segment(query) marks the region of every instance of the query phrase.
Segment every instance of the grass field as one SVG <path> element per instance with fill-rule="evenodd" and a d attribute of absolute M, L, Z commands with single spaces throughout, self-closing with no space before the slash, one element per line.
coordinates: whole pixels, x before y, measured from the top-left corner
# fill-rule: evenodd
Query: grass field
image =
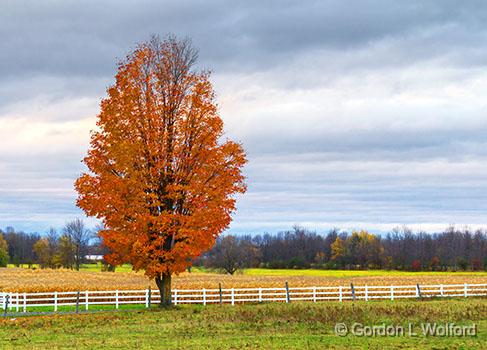
<path fill-rule="evenodd" d="M 357 302 L 353 303 L 311 303 L 271 304 L 231 306 L 183 306 L 170 309 L 128 312 L 124 311 L 77 315 L 64 315 L 33 317 L 20 317 L 16 319 L 0 320 L 0 349 L 149 349 L 160 348 L 185 349 L 389 349 L 483 349 L 487 341 L 487 303 L 480 299 L 453 300 Z M 356 335 L 336 336 L 333 328 L 338 321 L 350 327 L 355 323 L 371 326 L 388 325 L 408 327 L 409 322 L 417 336 L 409 336 L 407 332 L 401 337 L 360 337 Z M 423 336 L 420 324 L 424 322 L 435 322 L 443 324 L 447 322 L 469 326 L 476 323 L 477 336 L 457 337 Z"/>
<path fill-rule="evenodd" d="M 181 289 L 216 288 L 220 282 L 224 288 L 263 287 L 282 287 L 287 280 L 290 286 L 325 286 L 348 285 L 352 282 L 356 285 L 392 285 L 417 284 L 487 283 L 487 272 L 407 272 L 376 270 L 360 271 L 338 270 L 283 270 L 261 269 L 248 269 L 239 274 L 232 276 L 196 269 L 189 273 L 185 272 L 173 278 L 173 287 Z M 106 272 L 99 272 L 99 266 L 93 265 L 84 265 L 81 271 L 76 271 L 61 269 L 54 270 L 48 269 L 0 268 L 0 291 L 32 292 L 37 291 L 57 291 L 135 289 L 156 288 L 154 282 L 147 279 L 142 272 L 137 273 L 130 270 L 130 266 L 125 266 L 114 273 Z"/>

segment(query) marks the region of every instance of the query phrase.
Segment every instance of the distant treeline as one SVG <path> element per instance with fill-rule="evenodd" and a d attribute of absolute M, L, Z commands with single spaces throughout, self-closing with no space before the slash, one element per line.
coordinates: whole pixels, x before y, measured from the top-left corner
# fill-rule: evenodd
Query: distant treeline
<path fill-rule="evenodd" d="M 348 232 L 332 230 L 324 236 L 300 227 L 296 227 L 292 230 L 271 234 L 234 236 L 227 235 L 220 237 L 213 249 L 194 261 L 194 265 L 220 269 L 233 274 L 237 269 L 253 267 L 303 269 L 308 268 L 331 269 L 389 269 L 415 271 L 480 270 L 487 270 L 487 233 L 483 230 L 459 230 L 452 227 L 443 232 L 434 234 L 422 233 L 414 233 L 406 228 L 398 229 L 381 236 L 364 231 Z M 15 265 L 24 264 L 38 264 L 42 267 L 56 268 L 61 267 L 78 269 L 81 262 L 87 262 L 84 258 L 86 254 L 104 254 L 108 252 L 100 243 L 95 233 L 87 230 L 82 220 L 75 220 L 66 224 L 60 235 L 52 228 L 47 235 L 42 236 L 36 233 L 17 232 L 12 228 L 7 228 L 4 232 L 0 229 L 0 266 L 10 263 Z M 108 270 L 113 270 L 112 266 L 105 265 Z"/>
<path fill-rule="evenodd" d="M 363 231 L 349 233 L 332 230 L 325 235 L 321 235 L 296 226 L 294 229 L 276 234 L 233 236 L 229 235 L 220 237 L 213 249 L 199 259 L 195 264 L 222 269 L 229 273 L 234 273 L 238 268 L 253 267 L 282 268 L 300 269 L 307 268 L 334 269 L 390 269 L 416 271 L 477 270 L 487 270 L 487 236 L 485 231 L 456 230 L 453 226 L 444 232 L 435 234 L 415 233 L 406 228 L 394 230 L 386 235 L 380 236 Z"/>
<path fill-rule="evenodd" d="M 96 239 L 96 235 L 86 228 L 84 223 L 80 218 L 67 223 L 60 234 L 56 230 L 51 228 L 47 234 L 43 236 L 37 233 L 27 233 L 20 231 L 16 231 L 13 227 L 9 227 L 4 231 L 0 230 L 0 266 L 4 266 L 8 263 L 18 266 L 22 264 L 26 264 L 30 266 L 34 264 L 38 264 L 43 268 L 57 268 L 61 267 L 79 269 L 79 266 L 84 260 L 85 255 L 91 253 L 95 250 L 99 250 L 99 245 L 90 246 L 90 241 Z"/>

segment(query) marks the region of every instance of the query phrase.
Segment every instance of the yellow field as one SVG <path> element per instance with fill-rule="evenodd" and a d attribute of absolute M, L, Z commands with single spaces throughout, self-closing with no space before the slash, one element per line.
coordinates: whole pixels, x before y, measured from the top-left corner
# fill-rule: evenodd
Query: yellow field
<path fill-rule="evenodd" d="M 242 274 L 238 274 L 233 276 L 207 272 L 197 271 L 190 273 L 185 272 L 173 278 L 173 287 L 180 289 L 217 288 L 221 282 L 223 288 L 264 287 L 282 287 L 287 280 L 290 286 L 319 286 L 348 285 L 352 282 L 356 285 L 384 285 L 445 284 L 468 283 L 487 283 L 487 272 L 427 272 L 361 271 L 302 270 L 277 270 L 249 269 Z M 129 272 L 100 272 L 89 270 L 75 271 L 62 269 L 54 270 L 47 269 L 43 270 L 38 269 L 34 270 L 19 268 L 0 268 L 0 291 L 12 291 L 25 292 L 42 291 L 113 290 L 143 289 L 149 287 L 156 289 L 155 283 L 149 281 L 143 273 Z"/>

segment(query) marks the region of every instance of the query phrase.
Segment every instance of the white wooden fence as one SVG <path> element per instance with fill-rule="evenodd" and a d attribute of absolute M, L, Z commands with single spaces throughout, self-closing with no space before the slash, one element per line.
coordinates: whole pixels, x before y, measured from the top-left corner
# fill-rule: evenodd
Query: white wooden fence
<path fill-rule="evenodd" d="M 223 303 L 232 305 L 244 303 L 279 302 L 308 301 L 312 302 L 325 301 L 337 301 L 386 299 L 446 297 L 476 297 L 487 296 L 487 284 L 410 285 L 388 286 L 352 286 L 312 287 L 288 287 L 287 283 L 283 288 L 255 288 L 177 289 L 172 290 L 172 300 L 174 305 L 185 304 L 202 304 L 202 305 Z M 5 315 L 9 312 L 48 311 L 58 311 L 62 308 L 75 307 L 76 311 L 83 310 L 90 310 L 91 306 L 113 305 L 116 310 L 123 305 L 141 305 L 147 307 L 160 301 L 159 291 L 147 289 L 144 290 L 88 291 L 70 292 L 42 292 L 38 293 L 8 292 L 0 293 L 0 304 Z"/>

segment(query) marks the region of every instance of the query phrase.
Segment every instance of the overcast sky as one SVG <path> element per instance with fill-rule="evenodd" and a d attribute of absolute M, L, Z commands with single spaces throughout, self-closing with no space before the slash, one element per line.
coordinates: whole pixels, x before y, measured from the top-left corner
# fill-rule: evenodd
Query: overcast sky
<path fill-rule="evenodd" d="M 117 62 L 140 41 L 148 39 L 151 34 L 190 36 L 200 51 L 200 67 L 213 70 L 212 77 L 228 137 L 242 141 L 250 159 L 246 171 L 249 192 L 240 197 L 230 232 L 273 232 L 299 224 L 321 232 L 335 226 L 344 229 L 362 228 L 381 233 L 401 224 L 428 231 L 440 230 L 451 224 L 487 227 L 487 9 L 486 1 L 328 1 L 134 1 L 41 1 L 0 0 L 0 226 L 43 232 L 50 226 L 61 227 L 66 221 L 83 215 L 75 205 L 74 179 L 84 170 L 80 161 L 88 149 L 89 136 L 107 86 L 113 82 Z"/>

